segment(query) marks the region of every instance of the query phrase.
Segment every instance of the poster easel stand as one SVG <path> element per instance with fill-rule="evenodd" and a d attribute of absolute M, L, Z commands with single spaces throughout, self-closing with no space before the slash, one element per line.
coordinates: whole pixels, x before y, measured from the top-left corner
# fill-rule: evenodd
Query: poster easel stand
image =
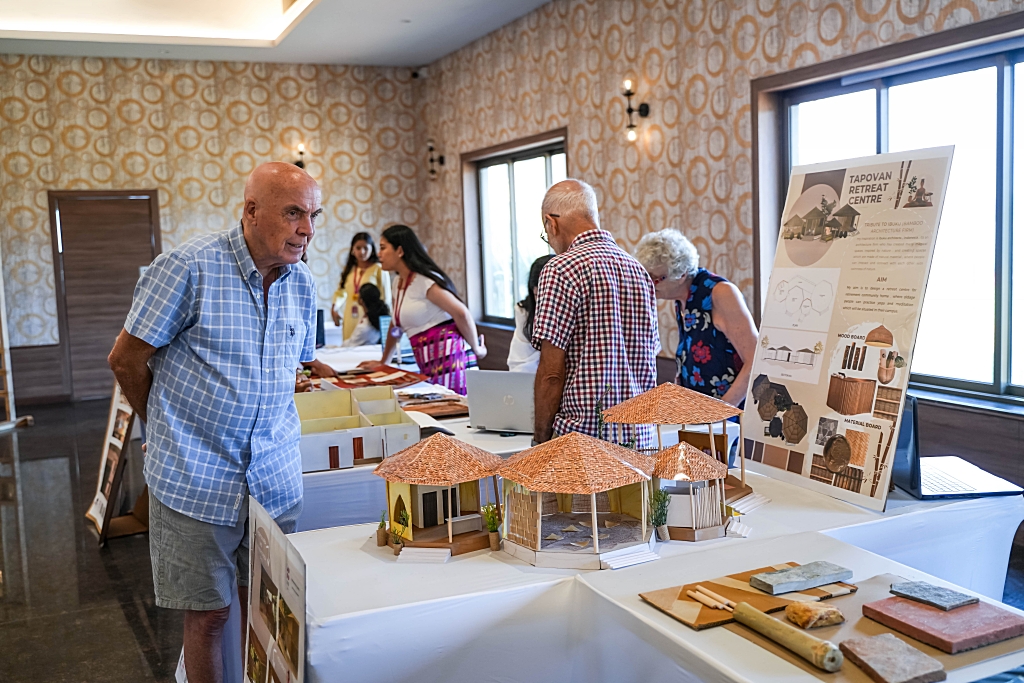
<path fill-rule="evenodd" d="M 2 278 L 0 278 L 0 403 L 4 410 L 4 421 L 0 422 L 0 434 L 18 427 L 33 426 L 34 420 L 32 416 L 17 417 L 14 403 L 13 378 L 11 367 L 9 338 L 7 325 L 5 293 Z M 0 261 L 2 261 L 2 253 L 0 253 Z"/>
<path fill-rule="evenodd" d="M 98 543 L 102 548 L 109 538 L 117 538 L 147 532 L 149 515 L 148 487 L 144 487 L 129 514 L 114 516 L 114 511 L 118 504 L 128 454 L 125 450 L 130 441 L 135 413 L 122 394 L 119 386 L 115 382 L 101 462 L 96 494 L 86 516 L 95 526 L 99 536 Z"/>

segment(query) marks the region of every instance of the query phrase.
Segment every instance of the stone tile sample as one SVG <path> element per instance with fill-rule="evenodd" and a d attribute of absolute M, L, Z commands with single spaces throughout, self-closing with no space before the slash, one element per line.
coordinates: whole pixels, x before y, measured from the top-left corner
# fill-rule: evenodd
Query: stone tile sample
<path fill-rule="evenodd" d="M 994 605 L 984 602 L 969 605 L 947 612 L 900 596 L 863 604 L 863 615 L 895 630 L 950 654 L 954 654 L 988 645 L 1024 635 L 1024 618 Z"/>
<path fill-rule="evenodd" d="M 979 602 L 979 598 L 924 582 L 916 581 L 910 582 L 895 583 L 891 585 L 891 593 L 898 596 L 936 607 L 942 610 L 947 611 Z"/>
<path fill-rule="evenodd" d="M 852 579 L 853 571 L 828 562 L 817 561 L 811 563 L 783 570 L 752 575 L 749 584 L 754 587 L 773 595 L 813 588 L 820 586 Z"/>
<path fill-rule="evenodd" d="M 941 663 L 937 660 L 924 654 L 892 634 L 887 633 L 878 636 L 849 639 L 840 643 L 840 648 L 845 656 L 877 683 L 932 683 L 945 680 L 946 674 Z"/>
<path fill-rule="evenodd" d="M 795 602 L 786 606 L 785 613 L 788 620 L 803 629 L 808 629 L 839 624 L 844 622 L 845 618 L 841 611 L 833 605 L 820 602 Z"/>

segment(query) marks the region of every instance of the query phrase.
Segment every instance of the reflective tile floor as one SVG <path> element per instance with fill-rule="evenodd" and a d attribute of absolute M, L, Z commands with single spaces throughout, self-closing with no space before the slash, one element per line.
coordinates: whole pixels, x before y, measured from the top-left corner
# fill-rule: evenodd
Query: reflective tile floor
<path fill-rule="evenodd" d="M 35 416 L 36 426 L 0 435 L 0 627 L 0 683 L 132 683 L 171 682 L 181 648 L 182 622 L 180 613 L 155 607 L 146 535 L 111 540 L 105 549 L 98 548 L 95 533 L 83 515 L 94 496 L 109 404 L 106 400 L 57 406 L 33 407 L 20 412 Z M 1024 609 L 1024 546 L 1014 546 L 1003 601 Z M 138 453 L 130 454 L 125 497 L 131 502 L 142 489 Z M 1024 673 L 1000 679 L 1024 683 Z"/>
<path fill-rule="evenodd" d="M 35 416 L 36 426 L 0 435 L 0 670 L 0 681 L 15 683 L 49 683 L 78 682 L 140 683 L 172 681 L 182 641 L 182 619 L 180 613 L 155 607 L 146 535 L 111 540 L 104 550 L 97 547 L 97 536 L 84 515 L 95 493 L 109 401 L 91 401 L 70 405 L 27 408 L 19 412 Z M 140 474 L 135 467 L 128 475 L 137 485 L 127 487 L 132 501 L 139 491 Z"/>

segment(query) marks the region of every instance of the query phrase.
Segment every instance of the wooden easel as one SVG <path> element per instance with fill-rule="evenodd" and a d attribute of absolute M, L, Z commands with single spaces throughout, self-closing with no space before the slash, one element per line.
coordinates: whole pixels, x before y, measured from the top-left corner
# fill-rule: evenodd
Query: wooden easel
<path fill-rule="evenodd" d="M 21 420 L 17 418 L 14 402 L 13 379 L 11 368 L 9 339 L 6 314 L 6 302 L 3 281 L 0 277 L 0 402 L 4 409 L 4 421 L 0 422 L 0 432 L 23 426 L 31 426 L 35 423 L 31 416 L 24 416 Z M 0 262 L 2 262 L 2 253 L 0 253 Z"/>
<path fill-rule="evenodd" d="M 118 502 L 123 475 L 128 456 L 126 449 L 130 441 L 136 413 L 124 398 L 119 386 L 115 383 L 101 461 L 96 494 L 86 516 L 95 526 L 99 535 L 99 546 L 104 546 L 108 538 L 115 538 L 147 532 L 149 512 L 148 487 L 144 487 L 129 514 L 112 516 Z"/>

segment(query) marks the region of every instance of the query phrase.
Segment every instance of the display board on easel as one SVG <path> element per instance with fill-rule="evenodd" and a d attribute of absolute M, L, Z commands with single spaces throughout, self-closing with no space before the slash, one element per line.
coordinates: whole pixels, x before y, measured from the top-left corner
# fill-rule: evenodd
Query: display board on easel
<path fill-rule="evenodd" d="M 249 579 L 248 618 L 245 654 L 245 683 L 302 683 L 304 676 L 306 629 L 306 585 L 305 564 L 301 555 L 269 514 L 254 498 L 249 497 L 250 560 L 251 574 Z"/>
<path fill-rule="evenodd" d="M 753 470 L 877 510 L 884 510 L 920 317 L 954 148 L 944 147 L 797 167 L 792 170 L 773 267 L 765 301 L 744 411 L 745 453 Z"/>
<path fill-rule="evenodd" d="M 113 391 L 104 442 L 96 493 L 86 516 L 94 525 L 99 535 L 99 545 L 104 545 L 107 539 L 142 533 L 148 531 L 148 490 L 143 491 L 129 514 L 114 516 L 113 512 L 117 508 L 127 457 L 127 450 L 136 414 L 121 392 L 119 385 L 115 383 Z"/>

